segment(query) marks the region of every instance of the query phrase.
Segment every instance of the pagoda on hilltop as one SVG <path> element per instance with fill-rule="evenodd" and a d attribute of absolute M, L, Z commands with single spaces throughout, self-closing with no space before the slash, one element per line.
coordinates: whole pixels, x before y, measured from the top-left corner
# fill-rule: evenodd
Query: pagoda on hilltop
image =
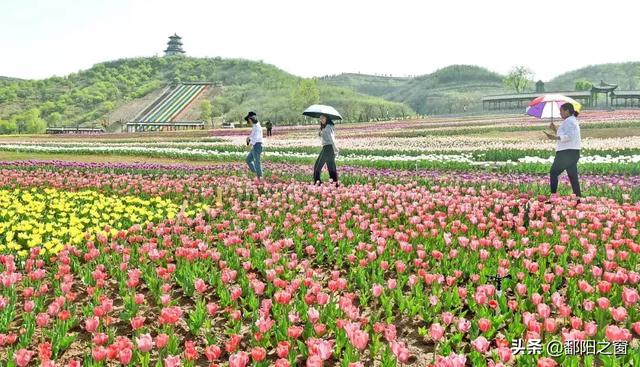
<path fill-rule="evenodd" d="M 182 46 L 181 37 L 174 33 L 174 35 L 169 37 L 168 45 L 166 50 L 164 50 L 165 54 L 165 56 L 184 54 L 185 52 L 182 48 Z"/>

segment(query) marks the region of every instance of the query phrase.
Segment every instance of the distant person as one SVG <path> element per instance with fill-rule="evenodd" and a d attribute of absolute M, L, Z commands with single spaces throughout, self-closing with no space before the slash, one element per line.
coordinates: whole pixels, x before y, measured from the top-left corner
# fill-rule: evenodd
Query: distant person
<path fill-rule="evenodd" d="M 560 108 L 560 114 L 564 121 L 557 127 L 551 122 L 550 127 L 554 134 L 545 132 L 546 136 L 550 139 L 558 141 L 556 149 L 555 159 L 550 170 L 550 188 L 552 196 L 557 193 L 558 182 L 558 178 L 561 173 L 566 170 L 568 175 L 573 192 L 580 202 L 581 193 L 578 174 L 577 165 L 580 158 L 581 141 L 579 124 L 576 118 L 578 114 L 572 103 L 565 103 Z"/>
<path fill-rule="evenodd" d="M 272 131 L 273 125 L 271 121 L 269 120 L 267 120 L 266 125 L 265 125 L 267 129 L 267 135 L 268 137 L 272 136 Z"/>
<path fill-rule="evenodd" d="M 249 112 L 247 116 L 244 118 L 247 122 L 252 124 L 252 128 L 250 136 L 246 140 L 247 145 L 252 147 L 247 157 L 246 161 L 251 172 L 255 173 L 258 180 L 260 180 L 262 176 L 261 158 L 263 138 L 262 128 L 255 112 Z"/>
<path fill-rule="evenodd" d="M 322 146 L 321 152 L 314 165 L 314 183 L 321 184 L 321 180 L 320 178 L 322 169 L 326 163 L 331 178 L 337 187 L 338 183 L 337 166 L 336 168 L 335 158 L 339 152 L 335 142 L 335 133 L 334 124 L 330 117 L 326 115 L 320 115 L 319 119 L 320 125 L 320 130 L 318 134 L 321 138 Z"/>

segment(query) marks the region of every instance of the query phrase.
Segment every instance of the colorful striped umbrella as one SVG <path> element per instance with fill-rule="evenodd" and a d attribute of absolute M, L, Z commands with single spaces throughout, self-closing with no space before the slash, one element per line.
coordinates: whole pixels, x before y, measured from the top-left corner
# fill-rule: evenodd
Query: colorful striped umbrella
<path fill-rule="evenodd" d="M 569 103 L 573 104 L 575 110 L 579 112 L 581 108 L 581 104 L 571 98 L 558 94 L 547 94 L 538 97 L 531 101 L 525 112 L 528 115 L 540 118 L 560 118 L 560 106 L 565 103 Z"/>

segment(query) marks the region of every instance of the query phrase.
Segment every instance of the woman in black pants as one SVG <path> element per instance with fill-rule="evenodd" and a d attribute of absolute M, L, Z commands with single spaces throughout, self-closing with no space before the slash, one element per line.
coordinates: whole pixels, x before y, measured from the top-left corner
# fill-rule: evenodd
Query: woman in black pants
<path fill-rule="evenodd" d="M 318 134 L 321 138 L 322 142 L 322 150 L 314 166 L 314 183 L 319 184 L 321 183 L 321 171 L 326 163 L 331 180 L 338 186 L 338 178 L 335 158 L 338 153 L 338 149 L 335 143 L 335 133 L 334 124 L 330 117 L 326 115 L 320 115 L 319 119 L 321 128 Z"/>
<path fill-rule="evenodd" d="M 550 170 L 550 187 L 552 195 L 557 193 L 558 181 L 558 177 L 562 172 L 566 170 L 570 181 L 573 192 L 579 199 L 581 195 L 577 166 L 580 155 L 581 144 L 580 139 L 580 128 L 576 118 L 578 114 L 572 103 L 565 103 L 560 108 L 560 114 L 564 120 L 558 128 L 552 123 L 549 125 L 555 134 L 545 133 L 549 139 L 558 140 L 555 158 L 552 166 Z"/>

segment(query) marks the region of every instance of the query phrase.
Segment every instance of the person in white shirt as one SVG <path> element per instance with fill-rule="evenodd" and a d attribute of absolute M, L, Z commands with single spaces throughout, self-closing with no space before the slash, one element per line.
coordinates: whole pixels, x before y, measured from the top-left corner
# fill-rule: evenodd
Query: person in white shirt
<path fill-rule="evenodd" d="M 552 194 L 556 194 L 558 185 L 558 177 L 562 172 L 566 170 L 570 181 L 573 192 L 579 199 L 581 195 L 577 166 L 580 156 L 581 143 L 580 128 L 577 119 L 578 114 L 572 103 L 565 103 L 560 108 L 560 114 L 564 120 L 558 128 L 551 121 L 550 128 L 556 134 L 545 133 L 549 139 L 557 141 L 556 153 L 554 161 L 550 170 L 550 188 Z"/>
<path fill-rule="evenodd" d="M 247 144 L 251 146 L 251 150 L 247 156 L 246 161 L 251 172 L 255 173 L 258 180 L 260 180 L 262 176 L 261 158 L 263 138 L 262 128 L 255 112 L 249 112 L 247 116 L 244 118 L 246 122 L 252 123 L 252 128 L 250 136 L 246 138 Z"/>

